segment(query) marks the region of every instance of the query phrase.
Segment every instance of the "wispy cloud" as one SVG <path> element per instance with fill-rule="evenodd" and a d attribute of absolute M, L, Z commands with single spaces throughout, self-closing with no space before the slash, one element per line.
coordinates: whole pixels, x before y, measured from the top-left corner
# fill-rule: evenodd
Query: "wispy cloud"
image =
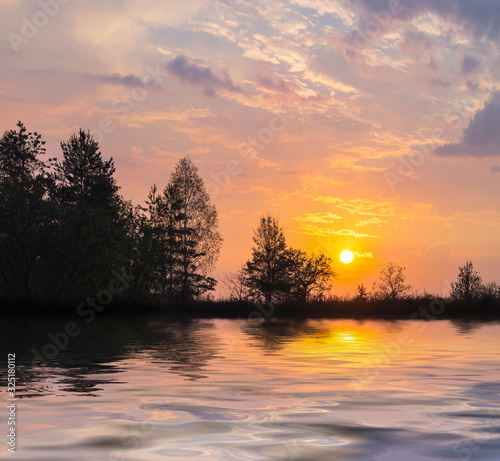
<path fill-rule="evenodd" d="M 498 20 L 498 3 L 494 0 L 400 0 L 397 5 L 401 5 L 401 12 L 393 18 L 397 21 L 409 21 L 425 14 L 435 14 L 452 24 L 457 25 L 476 36 L 482 38 L 498 38 L 500 29 L 500 23 Z M 382 11 L 386 10 L 388 6 L 387 0 L 353 0 L 364 7 L 363 18 L 370 18 L 370 13 Z"/>
<path fill-rule="evenodd" d="M 274 195 L 274 191 L 272 188 L 261 186 L 252 186 L 247 189 L 243 190 L 238 190 L 237 192 L 238 194 L 242 194 L 261 193 L 265 194 L 266 196 L 270 196 Z"/>
<path fill-rule="evenodd" d="M 179 78 L 184 82 L 194 86 L 202 86 L 204 94 L 210 97 L 217 96 L 217 91 L 224 90 L 233 93 L 243 94 L 244 90 L 240 87 L 234 84 L 228 75 L 227 71 L 223 71 L 221 76 L 215 74 L 210 66 L 200 65 L 189 60 L 183 55 L 176 57 L 166 65 L 167 71 Z"/>
<path fill-rule="evenodd" d="M 290 94 L 294 92 L 289 83 L 287 83 L 284 79 L 280 78 L 275 78 L 275 79 L 258 74 L 256 81 L 260 87 L 270 91 L 279 93 Z"/>
<path fill-rule="evenodd" d="M 308 213 L 298 217 L 292 218 L 298 222 L 313 223 L 330 223 L 335 222 L 342 219 L 339 215 L 333 213 L 327 212 L 321 213 Z"/>
<path fill-rule="evenodd" d="M 313 198 L 313 200 L 334 205 L 336 207 L 347 211 L 352 214 L 371 216 L 382 217 L 395 216 L 394 207 L 394 202 L 390 201 L 376 202 L 365 199 L 343 199 L 338 197 L 318 196 Z"/>
<path fill-rule="evenodd" d="M 3 94 L 0 94 L 0 100 L 11 102 L 19 103 L 23 101 L 21 98 L 11 96 Z"/>
<path fill-rule="evenodd" d="M 344 236 L 356 238 L 379 238 L 379 235 L 373 235 L 362 233 L 358 233 L 352 230 L 348 229 L 336 230 L 328 228 L 320 227 L 310 224 L 312 225 L 304 225 L 300 228 L 306 233 L 310 235 L 321 236 Z"/>
<path fill-rule="evenodd" d="M 83 74 L 83 78 L 101 83 L 115 85 L 120 85 L 128 87 L 133 87 L 144 86 L 143 82 L 140 77 L 132 74 L 126 75 L 121 75 L 120 73 L 106 74 L 95 74 L 87 73 Z"/>
<path fill-rule="evenodd" d="M 370 218 L 372 219 L 362 220 L 358 221 L 355 225 L 359 227 L 370 225 L 376 225 L 380 226 L 383 222 L 384 223 L 388 222 L 379 218 Z"/>
<path fill-rule="evenodd" d="M 373 256 L 372 252 L 368 251 L 356 251 L 352 253 L 359 258 L 373 258 Z"/>

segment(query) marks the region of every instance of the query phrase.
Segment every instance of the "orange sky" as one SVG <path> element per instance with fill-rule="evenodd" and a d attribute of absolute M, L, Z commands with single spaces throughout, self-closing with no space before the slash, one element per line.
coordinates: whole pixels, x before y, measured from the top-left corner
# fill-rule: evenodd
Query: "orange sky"
<path fill-rule="evenodd" d="M 207 1 L 111 0 L 105 2 L 55 1 L 46 12 L 38 2 L 0 0 L 1 43 L 0 92 L 2 130 L 14 128 L 18 119 L 45 136 L 50 156 L 62 156 L 58 144 L 80 128 L 90 129 L 101 143 L 104 157 L 114 156 L 123 196 L 142 204 L 152 183 L 163 188 L 177 160 L 188 153 L 198 167 L 218 207 L 224 243 L 216 274 L 236 270 L 250 255 L 252 229 L 264 211 L 280 216 L 289 244 L 311 251 L 320 250 L 335 258 L 339 280 L 336 289 L 339 293 L 352 292 L 359 282 L 371 287 L 378 264 L 394 260 L 407 267 L 409 281 L 417 288 L 441 293 L 456 276 L 458 266 L 471 258 L 486 280 L 500 279 L 499 207 L 500 132 L 497 128 L 500 106 L 497 6 L 480 0 L 418 1 L 371 0 Z M 357 253 L 353 264 L 343 265 L 337 257 L 344 248 Z"/>

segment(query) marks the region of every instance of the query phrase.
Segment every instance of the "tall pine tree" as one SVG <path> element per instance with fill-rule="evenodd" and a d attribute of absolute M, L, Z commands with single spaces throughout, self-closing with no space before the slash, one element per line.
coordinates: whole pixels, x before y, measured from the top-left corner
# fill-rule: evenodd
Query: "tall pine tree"
<path fill-rule="evenodd" d="M 21 122 L 17 123 L 18 130 L 8 130 L 0 140 L 0 295 L 18 300 L 32 301 L 40 297 L 44 284 L 40 282 L 40 276 L 44 271 L 43 265 L 48 243 L 47 238 L 51 235 L 50 228 L 53 222 L 46 199 L 48 181 L 45 172 L 46 164 L 40 159 L 45 153 L 44 142 L 39 134 L 29 132 Z"/>
<path fill-rule="evenodd" d="M 210 197 L 197 168 L 189 158 L 185 157 L 178 162 L 163 193 L 155 203 L 153 218 L 156 222 L 160 222 L 164 233 L 165 268 L 164 275 L 169 299 L 178 299 L 184 301 L 191 299 L 215 288 L 216 281 L 208 275 L 217 261 L 222 243 L 222 239 L 218 227 L 218 217 L 216 208 L 211 202 Z"/>
<path fill-rule="evenodd" d="M 81 130 L 66 141 L 61 143 L 63 158 L 54 164 L 52 198 L 58 205 L 59 236 L 60 246 L 52 255 L 53 265 L 58 268 L 56 276 L 58 297 L 63 300 L 84 297 L 101 289 L 104 282 L 111 277 L 111 271 L 121 269 L 126 263 L 128 246 L 127 229 L 131 207 L 123 201 L 118 193 L 119 189 L 114 178 L 115 168 L 113 159 L 104 160 L 97 142 L 89 132 Z"/>
<path fill-rule="evenodd" d="M 259 226 L 254 232 L 253 240 L 254 242 L 251 259 L 246 264 L 246 272 L 248 276 L 247 283 L 253 295 L 258 298 L 263 297 L 266 303 L 271 302 L 289 291 L 291 283 L 291 255 L 284 236 L 283 229 L 280 225 L 278 219 L 270 215 L 263 215 L 260 220 Z"/>

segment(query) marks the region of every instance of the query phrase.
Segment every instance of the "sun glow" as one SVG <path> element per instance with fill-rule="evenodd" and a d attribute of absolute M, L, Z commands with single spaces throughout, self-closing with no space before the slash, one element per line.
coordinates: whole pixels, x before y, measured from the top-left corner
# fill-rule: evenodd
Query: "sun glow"
<path fill-rule="evenodd" d="M 352 262 L 354 257 L 353 253 L 347 249 L 340 254 L 340 259 L 342 262 L 347 264 Z"/>

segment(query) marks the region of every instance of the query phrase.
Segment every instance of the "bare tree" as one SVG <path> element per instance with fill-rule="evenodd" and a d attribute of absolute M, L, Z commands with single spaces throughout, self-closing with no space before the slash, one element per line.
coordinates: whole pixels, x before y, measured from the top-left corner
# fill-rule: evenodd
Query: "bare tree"
<path fill-rule="evenodd" d="M 234 301 L 240 301 L 238 302 L 247 301 L 250 297 L 250 293 L 247 284 L 247 276 L 243 267 L 236 272 L 231 273 L 222 275 L 220 281 L 228 291 L 228 296 L 229 300 Z"/>
<path fill-rule="evenodd" d="M 411 288 L 411 285 L 405 283 L 406 279 L 405 272 L 406 268 L 400 266 L 396 263 L 392 262 L 387 263 L 379 266 L 379 280 L 373 284 L 372 292 L 372 296 L 377 299 L 391 299 L 393 300 L 407 296 Z"/>

